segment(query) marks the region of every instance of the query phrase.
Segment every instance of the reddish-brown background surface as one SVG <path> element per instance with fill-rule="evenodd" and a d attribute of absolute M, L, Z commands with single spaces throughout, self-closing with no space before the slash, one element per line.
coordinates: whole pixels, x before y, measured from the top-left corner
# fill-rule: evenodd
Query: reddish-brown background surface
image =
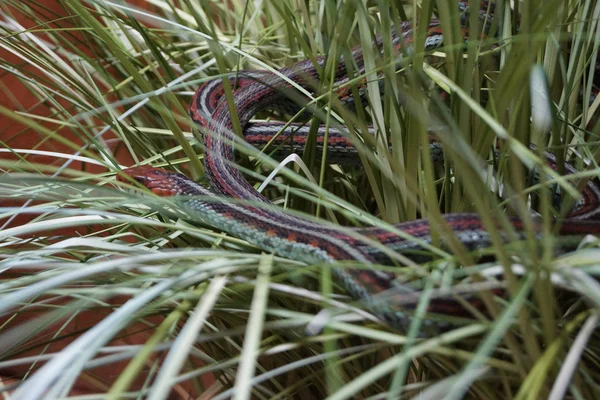
<path fill-rule="evenodd" d="M 0 141 L 13 148 L 20 148 L 56 151 L 72 152 L 74 151 L 51 140 L 41 145 L 42 136 L 4 116 L 0 115 Z M 22 83 L 13 75 L 3 72 L 0 76 L 0 88 L 2 92 L 8 91 L 11 95 L 0 95 L 0 105 L 9 109 L 31 112 L 40 115 L 49 115 L 47 108 L 38 106 L 38 101 Z M 101 393 L 108 389 L 127 363 L 123 362 L 88 371 L 83 374 L 72 394 L 90 393 Z M 93 326 L 108 314 L 109 310 L 85 312 L 79 315 L 62 334 L 64 339 L 55 342 L 44 352 L 55 352 L 66 346 L 88 327 Z M 127 328 L 109 345 L 143 344 L 153 332 L 144 324 L 138 324 Z M 10 385 L 25 375 L 28 365 L 21 368 L 15 368 L 8 371 L 0 371 L 0 386 Z M 196 398 L 200 393 L 193 393 L 191 386 L 183 385 L 174 389 L 171 397 L 175 399 L 188 398 Z M 58 0 L 41 0 L 36 3 L 53 11 L 60 15 L 67 15 Z M 66 160 L 35 156 L 28 159 L 40 163 L 60 165 Z M 24 64 L 17 57 L 0 48 L 0 58 L 10 63 Z M 132 159 L 122 150 L 116 157 L 121 165 L 131 165 Z M 33 26 L 33 22 L 13 10 L 19 23 L 27 28 Z M 54 333 L 52 328 L 38 335 L 39 341 L 45 343 Z M 33 317 L 33 315 L 24 315 L 10 322 L 13 327 Z M 77 144 L 83 144 L 82 140 L 66 131 L 61 133 Z M 53 234 L 78 236 L 76 231 L 63 231 L 58 232 L 53 230 Z M 102 167 L 85 165 L 87 171 L 105 171 Z M 142 0 L 129 0 L 129 3 L 144 7 L 146 2 Z M 34 348 L 20 356 L 37 354 L 40 348 Z M 127 298 L 112 299 L 114 305 L 122 304 Z M 79 169 L 83 167 L 80 162 L 75 162 L 69 167 Z M 21 224 L 27 221 L 23 217 L 13 222 Z M 160 318 L 149 318 L 155 324 L 160 324 Z M 11 159 L 8 155 L 0 152 L 0 157 Z M 142 376 L 135 386 L 139 386 L 144 381 Z M 55 325 L 56 329 L 64 322 Z M 55 126 L 47 125 L 54 130 Z M 0 225 L 5 221 L 0 220 Z M 0 320 L 0 325 L 5 321 Z M 209 378 L 206 383 L 211 383 Z"/>

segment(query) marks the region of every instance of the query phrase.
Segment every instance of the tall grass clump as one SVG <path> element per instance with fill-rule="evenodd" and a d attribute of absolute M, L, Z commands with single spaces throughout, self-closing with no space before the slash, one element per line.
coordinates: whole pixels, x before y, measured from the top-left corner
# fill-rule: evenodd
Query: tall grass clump
<path fill-rule="evenodd" d="M 0 6 L 0 74 L 18 85 L 2 85 L 6 99 L 0 107 L 0 390 L 16 399 L 59 398 L 370 398 L 593 399 L 600 393 L 598 318 L 600 314 L 600 251 L 595 237 L 586 237 L 572 253 L 560 254 L 553 221 L 566 215 L 587 182 L 598 178 L 597 73 L 600 5 L 592 0 L 496 1 L 494 18 L 480 19 L 478 11 L 462 15 L 455 1 L 207 0 L 57 0 L 54 8 L 29 0 L 4 0 Z M 275 178 L 270 177 L 263 192 L 276 206 L 312 219 L 345 226 L 377 226 L 395 233 L 394 223 L 424 218 L 436 228 L 429 261 L 422 264 L 399 258 L 395 266 L 381 266 L 418 288 L 423 298 L 447 295 L 460 302 L 465 290 L 483 300 L 488 311 L 470 324 L 427 338 L 390 328 L 365 311 L 365 304 L 350 298 L 331 279 L 331 266 L 311 265 L 265 253 L 252 244 L 188 217 L 168 199 L 128 190 L 114 178 L 126 166 L 143 164 L 178 170 L 205 184 L 201 135 L 186 112 L 192 94 L 204 82 L 239 70 L 278 70 L 297 61 L 328 55 L 311 96 L 290 95 L 304 110 L 291 117 L 271 112 L 257 115 L 256 120 L 283 119 L 342 128 L 358 146 L 354 164 L 331 164 L 316 149 L 316 137 L 309 137 L 306 148 Z M 441 220 L 443 213 L 478 212 L 490 230 L 493 245 L 474 254 L 457 241 Z M 366 72 L 347 83 L 344 89 L 353 94 L 367 86 L 366 100 L 350 109 L 339 102 L 331 78 L 338 60 L 356 46 L 362 47 Z M 240 154 L 239 166 L 257 188 L 278 165 L 269 146 L 259 154 Z M 400 63 L 390 35 L 407 21 L 418 27 L 403 48 Z M 429 22 L 436 17 L 445 42 L 427 51 Z M 493 227 L 508 226 L 509 215 L 523 219 L 525 240 Z M 533 233 L 532 209 L 544 220 L 542 235 Z M 545 150 L 554 154 L 557 169 L 547 166 Z M 26 91 L 27 106 L 18 99 L 17 86 Z M 565 160 L 579 172 L 565 175 Z M 382 39 L 381 50 L 371 45 L 378 34 Z M 478 1 L 469 1 L 472 11 L 481 8 Z M 376 126 L 376 136 L 369 135 L 367 125 Z M 506 289 L 507 296 L 495 296 L 497 288 Z M 437 145 L 429 146 L 432 130 Z"/>

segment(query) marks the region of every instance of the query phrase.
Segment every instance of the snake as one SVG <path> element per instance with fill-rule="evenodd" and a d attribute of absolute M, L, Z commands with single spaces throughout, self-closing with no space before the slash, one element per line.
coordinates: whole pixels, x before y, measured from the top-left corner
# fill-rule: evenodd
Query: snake
<path fill-rule="evenodd" d="M 210 188 L 205 187 L 180 172 L 144 165 L 124 169 L 116 178 L 123 183 L 134 181 L 159 196 L 168 196 L 178 204 L 190 219 L 201 221 L 255 245 L 264 251 L 310 264 L 333 264 L 332 275 L 344 290 L 378 318 L 393 328 L 406 332 L 415 322 L 415 310 L 420 300 L 420 290 L 400 280 L 394 271 L 372 267 L 389 259 L 389 252 L 401 254 L 418 263 L 422 262 L 424 250 L 434 243 L 434 238 L 441 230 L 426 218 L 394 224 L 394 230 L 375 227 L 359 228 L 341 228 L 333 224 L 293 215 L 273 205 L 246 180 L 236 164 L 236 146 L 262 146 L 272 142 L 285 152 L 302 150 L 306 143 L 311 128 L 304 123 L 253 122 L 252 118 L 265 109 L 287 112 L 295 112 L 300 106 L 290 99 L 289 93 L 298 93 L 298 87 L 312 93 L 328 58 L 324 57 L 303 60 L 278 70 L 277 74 L 267 71 L 242 71 L 227 77 L 209 80 L 195 92 L 189 108 L 190 116 L 201 132 L 204 148 L 204 169 Z M 430 336 L 473 321 L 476 317 L 472 310 L 485 310 L 486 306 L 477 294 L 466 293 L 458 299 L 451 296 L 432 297 L 428 301 L 424 318 L 419 319 L 419 336 Z M 566 250 L 574 248 L 586 234 L 600 234 L 600 186 L 596 179 L 589 179 L 581 190 L 581 197 L 567 216 L 559 222 L 557 234 Z M 468 251 L 492 247 L 493 239 L 482 218 L 476 213 L 448 213 L 442 215 L 442 222 Z M 348 87 L 348 62 L 357 67 L 354 77 L 365 75 L 362 49 L 358 47 L 337 62 L 333 82 L 337 96 L 343 103 L 364 102 L 362 96 L 367 92 L 366 85 L 359 85 L 359 98 L 355 99 Z M 356 159 L 356 149 L 344 131 L 320 126 L 317 130 L 317 149 L 337 156 L 336 163 Z M 414 29 L 412 22 L 403 22 L 392 36 L 399 61 L 409 58 Z M 501 231 L 511 230 L 517 234 L 517 239 L 526 239 L 528 226 L 542 235 L 543 218 L 533 216 L 528 224 L 518 217 L 507 217 L 508 224 L 495 227 Z M 424 50 L 433 50 L 443 45 L 443 36 L 440 21 L 433 16 L 428 26 Z M 489 22 L 493 16 L 493 3 L 484 2 L 478 13 Z M 231 113 L 232 108 L 225 97 L 224 80 L 233 86 L 233 107 L 236 119 Z M 462 16 L 467 16 L 469 11 L 467 2 L 459 1 L 458 6 Z M 556 169 L 556 159 L 551 153 L 544 153 L 549 166 Z M 234 132 L 236 123 L 242 128 L 244 140 L 239 139 Z M 565 163 L 567 173 L 577 172 L 572 165 Z M 431 149 L 439 149 L 439 144 L 432 138 Z M 378 37 L 373 45 L 377 48 L 382 44 L 382 39 Z M 503 234 L 502 238 L 508 242 L 511 235 Z M 449 240 L 442 235 L 442 245 Z"/>

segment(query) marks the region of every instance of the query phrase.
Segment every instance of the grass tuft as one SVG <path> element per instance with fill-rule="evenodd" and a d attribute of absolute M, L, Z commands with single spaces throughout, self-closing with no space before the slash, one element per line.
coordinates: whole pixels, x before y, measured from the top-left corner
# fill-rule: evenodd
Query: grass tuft
<path fill-rule="evenodd" d="M 86 392 L 88 398 L 391 398 L 596 398 L 599 391 L 597 322 L 600 305 L 598 241 L 591 236 L 572 253 L 556 255 L 552 219 L 566 215 L 587 180 L 598 178 L 598 68 L 600 4 L 590 0 L 496 3 L 495 19 L 480 21 L 476 12 L 461 16 L 455 2 L 426 0 L 419 2 L 330 0 L 198 1 L 58 0 L 54 9 L 30 0 L 5 0 L 0 6 L 0 84 L 7 97 L 0 107 L 0 326 L 0 391 L 16 399 L 65 398 Z M 268 176 L 280 163 L 267 156 L 276 149 L 241 149 L 240 168 L 257 187 L 269 176 L 263 192 L 278 206 L 316 220 L 349 226 L 375 226 L 403 235 L 392 224 L 423 217 L 440 229 L 427 250 L 436 260 L 422 265 L 390 253 L 398 265 L 385 267 L 422 289 L 421 316 L 430 297 L 447 295 L 453 285 L 480 293 L 493 317 L 426 339 L 417 339 L 418 322 L 407 333 L 392 330 L 364 311 L 364 305 L 345 296 L 331 279 L 330 268 L 263 254 L 253 245 L 197 221 L 191 221 L 168 199 L 125 190 L 114 178 L 125 165 L 141 164 L 175 168 L 204 183 L 200 134 L 186 113 L 193 92 L 204 82 L 235 71 L 263 69 L 274 72 L 297 61 L 329 56 L 303 110 L 289 119 L 344 129 L 357 146 L 357 165 L 331 165 L 317 154 L 313 136 L 300 158 Z M 348 111 L 337 98 L 332 83 L 337 60 L 356 46 L 362 47 L 367 72 L 345 84 L 355 95 L 367 81 L 369 103 Z M 441 216 L 451 212 L 478 212 L 492 235 L 492 247 L 473 255 L 454 237 Z M 508 215 L 520 216 L 528 233 L 526 240 L 506 245 L 493 220 L 508 226 Z M 417 26 L 400 63 L 392 48 L 391 32 L 408 20 Z M 425 52 L 426 26 L 435 15 L 445 36 L 443 47 Z M 543 216 L 546 225 L 541 239 L 532 233 L 531 206 Z M 442 148 L 445 163 L 433 162 L 429 141 L 432 128 Z M 503 300 L 490 294 L 502 274 L 509 296 Z M 323 331 L 309 336 L 305 328 L 318 325 L 324 315 L 333 315 Z M 556 171 L 546 165 L 544 151 L 551 151 L 558 161 Z M 382 53 L 371 46 L 376 35 L 382 36 Z M 565 177 L 565 160 L 580 171 Z M 466 42 L 461 27 L 465 24 L 472 26 Z M 369 123 L 378 127 L 375 137 L 367 133 Z M 264 112 L 256 120 L 281 117 Z M 551 201 L 558 192 L 563 208 Z"/>

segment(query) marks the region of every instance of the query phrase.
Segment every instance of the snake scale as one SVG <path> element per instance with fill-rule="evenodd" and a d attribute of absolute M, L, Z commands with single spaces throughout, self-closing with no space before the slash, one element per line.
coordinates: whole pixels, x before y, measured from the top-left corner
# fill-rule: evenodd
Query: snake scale
<path fill-rule="evenodd" d="M 348 230 L 291 215 L 273 206 L 265 206 L 270 202 L 244 178 L 235 164 L 234 142 L 239 142 L 234 135 L 234 121 L 224 97 L 223 79 L 210 80 L 197 90 L 190 105 L 190 115 L 203 132 L 205 173 L 210 185 L 208 189 L 179 173 L 148 166 L 139 166 L 126 169 L 118 179 L 124 182 L 131 178 L 160 196 L 173 196 L 186 212 L 217 228 L 278 255 L 309 263 L 337 263 L 348 261 L 360 264 L 360 268 L 332 268 L 334 277 L 345 290 L 379 318 L 395 328 L 405 331 L 413 321 L 414 310 L 419 300 L 419 290 L 399 281 L 394 273 L 368 268 L 386 256 L 368 240 L 377 241 L 390 250 L 416 259 L 423 243 L 432 244 L 432 232 L 439 228 L 424 219 L 395 224 L 395 228 L 407 235 L 399 235 L 380 228 L 359 228 L 349 235 Z M 250 123 L 251 118 L 264 109 L 284 109 L 290 105 L 288 94 L 295 91 L 289 80 L 310 92 L 327 60 L 322 57 L 313 60 L 304 60 L 279 70 L 281 76 L 263 71 L 244 71 L 229 79 L 235 86 L 233 101 L 246 142 L 259 147 L 273 140 L 290 151 L 301 149 L 305 144 L 309 130 L 308 126 L 275 122 Z M 559 237 L 576 243 L 583 235 L 600 233 L 600 195 L 600 188 L 595 180 L 590 180 L 582 190 L 582 197 L 560 226 Z M 454 327 L 462 319 L 473 320 L 472 308 L 486 309 L 477 295 L 463 296 L 469 306 L 448 296 L 430 299 L 421 328 L 421 335 L 433 334 Z M 443 219 L 461 244 L 469 250 L 491 246 L 490 235 L 479 215 L 465 213 L 443 214 Z M 342 154 L 341 158 L 355 158 L 351 141 L 340 132 L 330 128 L 327 136 L 323 126 L 317 132 L 317 148 L 328 147 L 329 153 Z M 431 50 L 442 46 L 443 38 L 440 22 L 433 17 L 428 27 L 425 49 Z M 395 50 L 410 48 L 413 36 L 413 27 L 410 22 L 402 22 L 399 32 L 393 34 Z M 335 87 L 348 88 L 347 66 L 343 56 L 338 62 L 334 80 Z M 365 70 L 361 48 L 352 50 L 352 64 L 358 66 L 356 76 L 364 74 Z M 488 22 L 493 16 L 493 7 L 485 2 L 478 11 Z M 509 222 L 517 233 L 525 230 L 523 220 L 509 217 Z M 345 88 L 336 93 L 345 101 L 356 101 Z M 458 5 L 463 16 L 468 14 L 468 4 L 459 0 Z M 533 226 L 541 230 L 542 220 L 533 218 Z M 546 154 L 547 162 L 555 167 L 553 155 Z M 575 172 L 574 168 L 567 164 L 566 172 Z"/>

